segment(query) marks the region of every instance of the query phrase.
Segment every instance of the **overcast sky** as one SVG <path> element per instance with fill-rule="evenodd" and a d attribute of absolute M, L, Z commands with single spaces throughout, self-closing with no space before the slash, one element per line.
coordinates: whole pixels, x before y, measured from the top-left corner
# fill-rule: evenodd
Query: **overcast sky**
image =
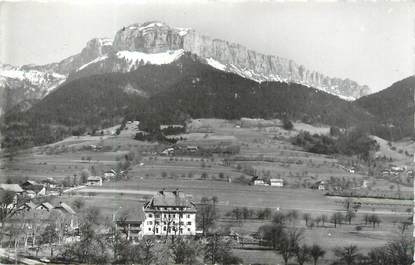
<path fill-rule="evenodd" d="M 239 43 L 259 52 L 289 58 L 309 68 L 334 77 L 349 78 L 363 84 L 368 84 L 374 91 L 386 88 L 393 83 L 414 73 L 414 3 L 327 3 L 281 3 L 269 1 L 197 1 L 139 1 L 133 2 L 87 1 L 74 1 L 0 2 L 0 62 L 18 65 L 33 63 L 40 64 L 54 62 L 79 52 L 88 40 L 95 37 L 114 37 L 115 32 L 125 25 L 153 20 L 161 20 L 173 26 L 190 27 L 210 36 Z"/>

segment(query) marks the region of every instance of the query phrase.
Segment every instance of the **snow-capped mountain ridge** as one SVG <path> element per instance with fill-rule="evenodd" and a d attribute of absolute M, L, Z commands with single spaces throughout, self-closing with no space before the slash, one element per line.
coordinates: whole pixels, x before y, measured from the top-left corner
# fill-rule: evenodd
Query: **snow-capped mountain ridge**
<path fill-rule="evenodd" d="M 199 33 L 192 29 L 173 27 L 157 20 L 140 24 L 136 23 L 122 28 L 116 33 L 114 39 L 106 38 L 94 38 L 87 42 L 85 48 L 78 54 L 66 58 L 59 62 L 43 65 L 26 65 L 19 67 L 0 65 L 0 95 L 12 96 L 0 103 L 0 113 L 5 109 L 4 102 L 11 105 L 16 104 L 26 99 L 40 99 L 46 95 L 66 80 L 71 80 L 93 74 L 100 74 L 112 72 L 125 72 L 132 71 L 144 64 L 166 64 L 171 63 L 180 58 L 186 51 L 198 56 L 206 63 L 219 70 L 234 73 L 257 82 L 270 81 L 293 82 L 316 88 L 348 100 L 352 100 L 369 93 L 369 88 L 348 79 L 332 78 L 315 71 L 309 70 L 291 60 L 276 56 L 258 53 L 239 44 L 212 38 Z M 6 87 L 8 91 L 5 95 Z"/>
<path fill-rule="evenodd" d="M 268 81 L 279 81 L 300 83 L 304 85 L 311 86 L 332 94 L 337 95 L 344 98 L 353 99 L 360 97 L 369 93 L 370 89 L 364 85 L 360 85 L 349 79 L 332 78 L 313 70 L 309 70 L 303 66 L 298 64 L 291 60 L 277 56 L 261 54 L 247 48 L 242 45 L 212 38 L 198 33 L 192 29 L 184 29 L 172 27 L 162 22 L 149 22 L 141 24 L 135 24 L 123 28 L 116 33 L 113 44 L 113 49 L 117 51 L 127 50 L 148 53 L 158 53 L 170 50 L 182 50 L 193 53 L 205 59 L 218 69 L 235 73 L 242 76 L 259 82 Z"/>

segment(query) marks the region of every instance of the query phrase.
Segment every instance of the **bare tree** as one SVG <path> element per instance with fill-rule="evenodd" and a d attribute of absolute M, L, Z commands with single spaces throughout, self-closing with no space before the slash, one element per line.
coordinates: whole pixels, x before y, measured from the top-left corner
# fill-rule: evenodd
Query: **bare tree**
<path fill-rule="evenodd" d="M 313 260 L 314 264 L 315 265 L 317 265 L 318 260 L 325 255 L 325 251 L 318 245 L 317 244 L 313 244 L 310 249 L 310 254 Z"/>

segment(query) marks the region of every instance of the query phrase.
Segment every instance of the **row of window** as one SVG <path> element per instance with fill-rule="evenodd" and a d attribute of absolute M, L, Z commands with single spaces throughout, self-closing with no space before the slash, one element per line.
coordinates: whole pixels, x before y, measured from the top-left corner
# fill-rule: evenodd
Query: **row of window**
<path fill-rule="evenodd" d="M 164 233 L 165 232 L 169 231 L 167 232 L 169 233 L 176 232 L 176 228 L 174 227 L 166 229 L 168 228 L 165 225 L 163 228 Z M 154 229 L 150 227 L 149 226 L 148 231 L 154 231 L 155 233 L 159 233 L 159 228 L 157 227 L 153 230 Z M 183 233 L 183 228 L 180 228 L 179 231 L 179 233 Z M 187 231 L 189 232 L 192 230 L 189 228 L 187 228 Z"/>
<path fill-rule="evenodd" d="M 156 218 L 160 218 L 162 216 L 165 218 L 176 218 L 176 214 L 154 214 L 155 219 Z M 182 214 L 177 214 L 177 217 L 182 218 L 183 218 L 184 215 Z M 153 218 L 153 214 L 149 213 L 151 214 L 148 214 L 148 218 Z M 185 216 L 189 219 L 192 217 L 190 216 L 192 215 L 188 214 Z"/>
<path fill-rule="evenodd" d="M 147 225 L 153 225 L 153 221 L 147 221 Z M 155 221 L 154 224 L 156 225 L 160 225 L 160 222 L 159 221 Z M 184 222 L 181 221 L 177 223 L 180 225 L 184 225 Z M 192 222 L 187 222 L 187 225 L 192 225 Z M 163 223 L 162 221 L 163 225 L 167 225 L 167 222 L 164 221 Z M 176 225 L 176 221 L 175 223 L 173 220 L 172 225 Z"/>

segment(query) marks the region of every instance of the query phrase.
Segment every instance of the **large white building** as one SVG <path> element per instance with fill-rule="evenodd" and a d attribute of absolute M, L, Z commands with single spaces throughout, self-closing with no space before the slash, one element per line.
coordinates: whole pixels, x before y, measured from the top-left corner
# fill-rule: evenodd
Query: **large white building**
<path fill-rule="evenodd" d="M 175 191 L 160 191 L 149 201 L 145 203 L 143 209 L 145 217 L 142 227 L 142 235 L 157 235 L 161 236 L 176 235 L 196 235 L 196 207 L 185 194 L 177 190 Z"/>

